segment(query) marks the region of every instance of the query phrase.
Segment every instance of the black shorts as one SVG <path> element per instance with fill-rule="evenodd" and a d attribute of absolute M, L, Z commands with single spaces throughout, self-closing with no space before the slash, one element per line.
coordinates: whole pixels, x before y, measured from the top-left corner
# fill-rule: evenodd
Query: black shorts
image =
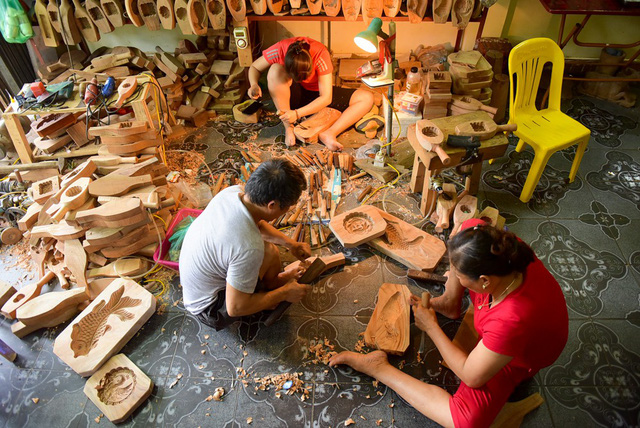
<path fill-rule="evenodd" d="M 319 97 L 319 92 L 307 90 L 298 83 L 294 81 L 291 86 L 290 105 L 291 109 L 294 110 L 305 106 Z M 333 108 L 343 113 L 348 108 L 351 97 L 355 91 L 355 89 L 345 88 L 333 86 L 332 101 L 328 107 Z"/>
<path fill-rule="evenodd" d="M 229 316 L 226 306 L 226 287 L 217 292 L 213 303 L 202 312 L 195 316 L 200 322 L 213 328 L 217 331 L 219 331 L 236 322 L 242 319 L 242 317 L 233 317 Z M 265 291 L 266 288 L 261 280 L 258 280 L 255 292 Z M 262 311 L 266 313 L 271 311 Z"/>

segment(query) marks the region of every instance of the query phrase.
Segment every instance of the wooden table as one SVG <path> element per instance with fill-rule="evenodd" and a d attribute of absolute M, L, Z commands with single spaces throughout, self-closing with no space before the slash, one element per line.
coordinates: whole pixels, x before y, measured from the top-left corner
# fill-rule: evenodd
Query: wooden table
<path fill-rule="evenodd" d="M 445 150 L 451 159 L 451 163 L 445 167 L 435 152 L 428 151 L 421 146 L 416 137 L 415 123 L 408 128 L 407 137 L 416 154 L 414 161 L 412 176 L 410 185 L 411 191 L 417 193 L 422 192 L 420 211 L 425 216 L 429 216 L 435 208 L 438 194 L 431 186 L 431 180 L 440 173 L 443 169 L 455 167 L 463 163 L 472 165 L 472 171 L 467 183 L 467 191 L 471 194 L 476 194 L 479 186 L 482 165 L 483 161 L 503 156 L 508 145 L 508 139 L 504 133 L 499 133 L 490 139 L 483 141 L 478 149 L 478 156 L 470 160 L 465 159 L 467 154 L 464 149 L 443 146 Z M 459 124 L 471 121 L 486 120 L 492 119 L 484 110 L 470 113 L 431 120 L 446 134 L 455 134 L 455 127 Z"/>
<path fill-rule="evenodd" d="M 70 98 L 63 105 L 53 108 L 31 109 L 15 112 L 10 105 L 3 113 L 2 116 L 5 121 L 6 127 L 15 148 L 23 164 L 32 163 L 36 161 L 33 153 L 24 131 L 19 121 L 19 116 L 31 116 L 35 115 L 40 116 L 55 113 L 79 113 L 86 112 L 86 106 L 83 101 L 78 89 L 74 89 Z M 151 78 L 143 74 L 137 77 L 138 83 L 140 85 L 146 82 L 142 90 L 137 94 L 135 98 L 127 100 L 127 103 L 131 105 L 135 115 L 138 120 L 145 120 L 153 126 L 154 122 L 154 118 L 149 110 L 147 102 L 153 86 L 150 82 Z M 115 101 L 119 95 L 115 92 L 108 100 L 108 102 Z M 166 104 L 162 106 L 165 112 L 167 111 Z M 50 156 L 54 159 L 54 154 Z"/>

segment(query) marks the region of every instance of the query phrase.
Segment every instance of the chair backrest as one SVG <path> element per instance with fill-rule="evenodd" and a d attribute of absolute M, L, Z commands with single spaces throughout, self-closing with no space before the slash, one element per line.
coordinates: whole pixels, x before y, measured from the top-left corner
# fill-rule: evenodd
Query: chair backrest
<path fill-rule="evenodd" d="M 549 110 L 559 110 L 563 75 L 564 71 L 564 56 L 562 51 L 553 40 L 546 38 L 535 38 L 524 41 L 511 50 L 508 62 L 511 88 L 510 95 L 510 122 L 513 122 L 519 111 L 528 111 L 537 110 L 535 103 L 544 66 L 548 63 L 552 63 L 552 70 L 549 95 Z"/>

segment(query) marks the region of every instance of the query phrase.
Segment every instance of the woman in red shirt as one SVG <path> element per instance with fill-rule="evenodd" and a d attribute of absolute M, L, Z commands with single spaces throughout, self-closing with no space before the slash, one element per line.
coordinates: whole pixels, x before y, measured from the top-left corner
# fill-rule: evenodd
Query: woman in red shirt
<path fill-rule="evenodd" d="M 454 345 L 439 326 L 433 307 L 423 308 L 417 296 L 411 298 L 416 326 L 427 333 L 449 366 L 462 382 L 453 396 L 442 388 L 422 382 L 390 365 L 383 351 L 375 351 L 367 355 L 343 352 L 332 358 L 329 365 L 346 364 L 381 381 L 394 390 L 424 415 L 446 427 L 489 427 L 516 386 L 524 380 L 531 378 L 541 369 L 552 364 L 560 356 L 568 337 L 568 317 L 565 299 L 559 284 L 536 257 L 532 249 L 512 233 L 484 225 L 471 226 L 449 239 L 448 246 L 451 270 L 447 287 L 463 287 L 469 290 L 472 304 L 469 310 L 474 311 L 474 325 L 480 338 L 470 354 Z"/>
<path fill-rule="evenodd" d="M 263 51 L 263 55 L 251 64 L 249 72 L 250 87 L 248 91 L 249 98 L 258 99 L 263 95 L 258 83 L 261 73 L 268 69 L 267 79 L 269 92 L 278 110 L 286 131 L 285 140 L 288 147 L 297 144 L 293 129 L 294 123 L 304 117 L 309 116 L 328 106 L 343 112 L 340 118 L 328 129 L 319 135 L 320 141 L 333 151 L 340 150 L 344 147 L 337 141 L 337 136 L 364 116 L 373 107 L 374 97 L 371 91 L 346 89 L 332 86 L 332 75 L 333 67 L 330 54 L 322 43 L 307 37 L 296 37 L 281 41 Z"/>

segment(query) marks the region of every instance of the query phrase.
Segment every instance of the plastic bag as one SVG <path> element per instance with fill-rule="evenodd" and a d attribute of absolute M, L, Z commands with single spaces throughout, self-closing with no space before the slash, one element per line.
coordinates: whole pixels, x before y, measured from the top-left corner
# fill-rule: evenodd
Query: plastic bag
<path fill-rule="evenodd" d="M 169 260 L 176 262 L 179 260 L 180 253 L 183 242 L 188 229 L 196 218 L 192 216 L 187 216 L 178 224 L 174 230 L 172 235 L 167 239 L 171 244 L 168 253 Z"/>
<path fill-rule="evenodd" d="M 30 39 L 34 35 L 32 26 L 22 6 L 18 0 L 0 0 L 0 16 L 2 17 L 2 21 L 0 21 L 0 31 L 7 42 L 12 43 L 23 43 Z"/>

